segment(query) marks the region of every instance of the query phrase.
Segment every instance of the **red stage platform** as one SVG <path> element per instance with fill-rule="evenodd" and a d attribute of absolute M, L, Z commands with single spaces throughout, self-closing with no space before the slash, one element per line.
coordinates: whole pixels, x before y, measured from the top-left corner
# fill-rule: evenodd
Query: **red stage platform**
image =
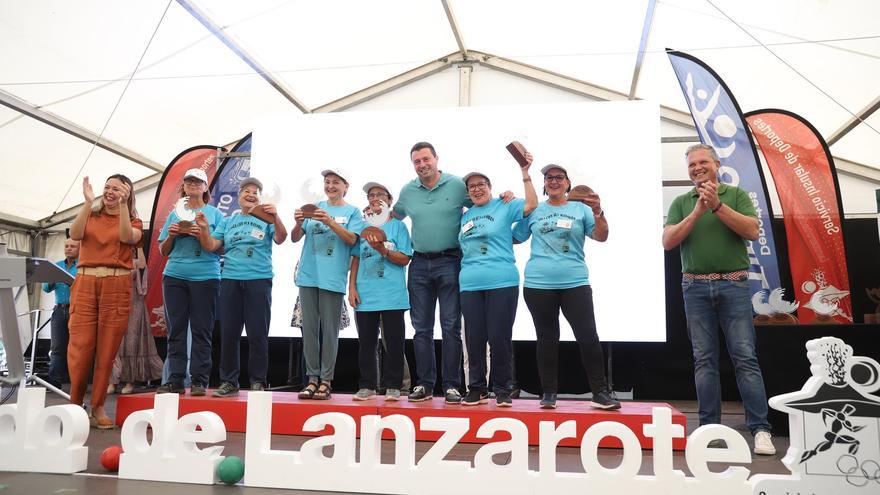
<path fill-rule="evenodd" d="M 509 417 L 523 422 L 529 428 L 529 445 L 538 445 L 539 421 L 552 421 L 557 425 L 568 420 L 575 420 L 577 427 L 577 438 L 563 439 L 558 445 L 577 447 L 584 431 L 594 424 L 604 421 L 612 421 L 624 424 L 635 433 L 644 449 L 652 448 L 652 439 L 643 436 L 642 425 L 652 423 L 652 407 L 669 407 L 672 411 L 672 423 L 686 427 L 686 417 L 667 403 L 623 402 L 620 410 L 606 411 L 591 408 L 587 402 L 581 401 L 560 400 L 556 410 L 539 409 L 537 399 L 515 399 L 511 408 L 496 408 L 493 400 L 488 404 L 476 406 L 446 405 L 441 396 L 429 401 L 411 403 L 404 398 L 398 402 L 385 402 L 382 396 L 366 401 L 353 401 L 351 394 L 334 394 L 330 400 L 299 400 L 296 393 L 273 392 L 272 434 L 317 436 L 326 432 L 302 432 L 302 426 L 307 417 L 328 412 L 341 412 L 352 416 L 359 427 L 361 416 L 403 414 L 412 419 L 416 427 L 416 439 L 420 441 L 436 441 L 441 433 L 422 431 L 418 428 L 420 418 L 429 416 L 440 417 L 465 417 L 470 419 L 471 429 L 461 442 L 483 443 L 506 440 L 506 438 L 481 439 L 474 436 L 483 423 L 496 417 Z M 244 432 L 246 427 L 247 392 L 243 391 L 236 397 L 221 398 L 180 396 L 179 415 L 202 411 L 212 411 L 221 416 L 229 432 Z M 136 411 L 153 408 L 153 394 L 119 395 L 117 401 L 116 422 L 120 427 L 128 415 Z M 602 448 L 621 448 L 620 440 L 607 436 L 600 444 Z M 673 439 L 673 450 L 685 450 L 686 438 Z"/>

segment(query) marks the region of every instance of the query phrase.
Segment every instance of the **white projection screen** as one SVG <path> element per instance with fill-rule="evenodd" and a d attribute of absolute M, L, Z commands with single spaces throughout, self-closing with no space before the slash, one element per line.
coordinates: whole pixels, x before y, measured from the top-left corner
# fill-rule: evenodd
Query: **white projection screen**
<path fill-rule="evenodd" d="M 585 248 L 600 338 L 604 341 L 629 342 L 665 341 L 664 257 L 661 244 L 662 214 L 659 107 L 647 102 L 598 102 L 594 103 L 443 108 L 377 112 L 353 112 L 276 117 L 256 123 L 253 138 L 251 175 L 261 179 L 269 190 L 273 182 L 282 191 L 278 209 L 289 230 L 293 227 L 293 211 L 304 203 L 324 199 L 321 169 L 340 167 L 349 174 L 350 187 L 345 201 L 362 209 L 368 202 L 361 188 L 369 180 L 385 184 L 397 198 L 401 186 L 416 177 L 408 155 L 413 143 L 430 141 L 437 151 L 439 169 L 460 176 L 477 169 L 490 174 L 495 195 L 509 189 L 522 198 L 524 194 L 519 168 L 504 146 L 518 139 L 535 156 L 531 174 L 541 201 L 542 176 L 539 169 L 550 162 L 567 167 L 574 185 L 587 184 L 599 194 L 610 225 L 610 237 L 604 244 L 587 239 Z M 300 336 L 300 330 L 289 326 L 297 291 L 292 276 L 303 245 L 288 242 L 274 248 L 274 278 L 271 336 Z M 513 334 L 515 340 L 535 340 L 535 330 L 525 302 L 520 297 Z M 529 242 L 514 247 L 521 275 L 529 256 Z M 561 317 L 561 340 L 573 340 L 571 329 Z M 351 326 L 342 331 L 340 337 L 357 338 L 353 315 Z M 440 339 L 439 319 L 435 321 L 434 338 Z M 414 334 L 407 315 L 407 338 Z"/>

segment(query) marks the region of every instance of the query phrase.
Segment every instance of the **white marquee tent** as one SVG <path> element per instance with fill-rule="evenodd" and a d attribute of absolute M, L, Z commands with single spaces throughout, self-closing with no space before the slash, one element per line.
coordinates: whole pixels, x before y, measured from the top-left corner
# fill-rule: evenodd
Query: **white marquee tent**
<path fill-rule="evenodd" d="M 793 111 L 808 119 L 824 135 L 836 160 L 847 217 L 876 214 L 874 191 L 880 183 L 880 120 L 877 82 L 880 78 L 880 3 L 873 0 L 626 0 L 622 2 L 474 0 L 305 1 L 301 0 L 148 0 L 130 3 L 104 0 L 1 0 L 0 5 L 0 150 L 1 221 L 7 242 L 20 251 L 46 252 L 31 242 L 35 233 L 62 230 L 82 200 L 81 176 L 103 177 L 120 171 L 135 180 L 142 209 L 151 203 L 161 171 L 178 152 L 197 144 L 227 145 L 247 134 L 261 117 L 286 112 L 306 113 L 532 103 L 643 99 L 661 104 L 664 194 L 668 201 L 686 187 L 682 150 L 697 139 L 692 120 L 664 49 L 670 46 L 703 59 L 725 79 L 744 111 L 773 107 Z"/>

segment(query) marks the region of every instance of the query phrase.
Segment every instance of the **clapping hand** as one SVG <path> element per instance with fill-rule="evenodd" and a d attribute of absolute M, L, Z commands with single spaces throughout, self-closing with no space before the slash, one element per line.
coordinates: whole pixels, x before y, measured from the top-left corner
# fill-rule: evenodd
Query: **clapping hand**
<path fill-rule="evenodd" d="M 89 181 L 88 176 L 85 176 L 82 183 L 84 200 L 85 204 L 91 205 L 95 199 L 95 195 L 92 187 Z"/>

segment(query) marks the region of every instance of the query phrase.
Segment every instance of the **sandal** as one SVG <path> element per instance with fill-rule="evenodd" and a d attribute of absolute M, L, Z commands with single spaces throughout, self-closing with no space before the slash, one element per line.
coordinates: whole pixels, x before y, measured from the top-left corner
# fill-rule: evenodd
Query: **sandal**
<path fill-rule="evenodd" d="M 309 382 L 303 390 L 298 393 L 298 398 L 302 400 L 307 400 L 315 398 L 315 395 L 318 389 L 318 382 Z"/>
<path fill-rule="evenodd" d="M 313 397 L 316 400 L 327 400 L 331 398 L 331 387 L 329 382 L 321 382 Z"/>

